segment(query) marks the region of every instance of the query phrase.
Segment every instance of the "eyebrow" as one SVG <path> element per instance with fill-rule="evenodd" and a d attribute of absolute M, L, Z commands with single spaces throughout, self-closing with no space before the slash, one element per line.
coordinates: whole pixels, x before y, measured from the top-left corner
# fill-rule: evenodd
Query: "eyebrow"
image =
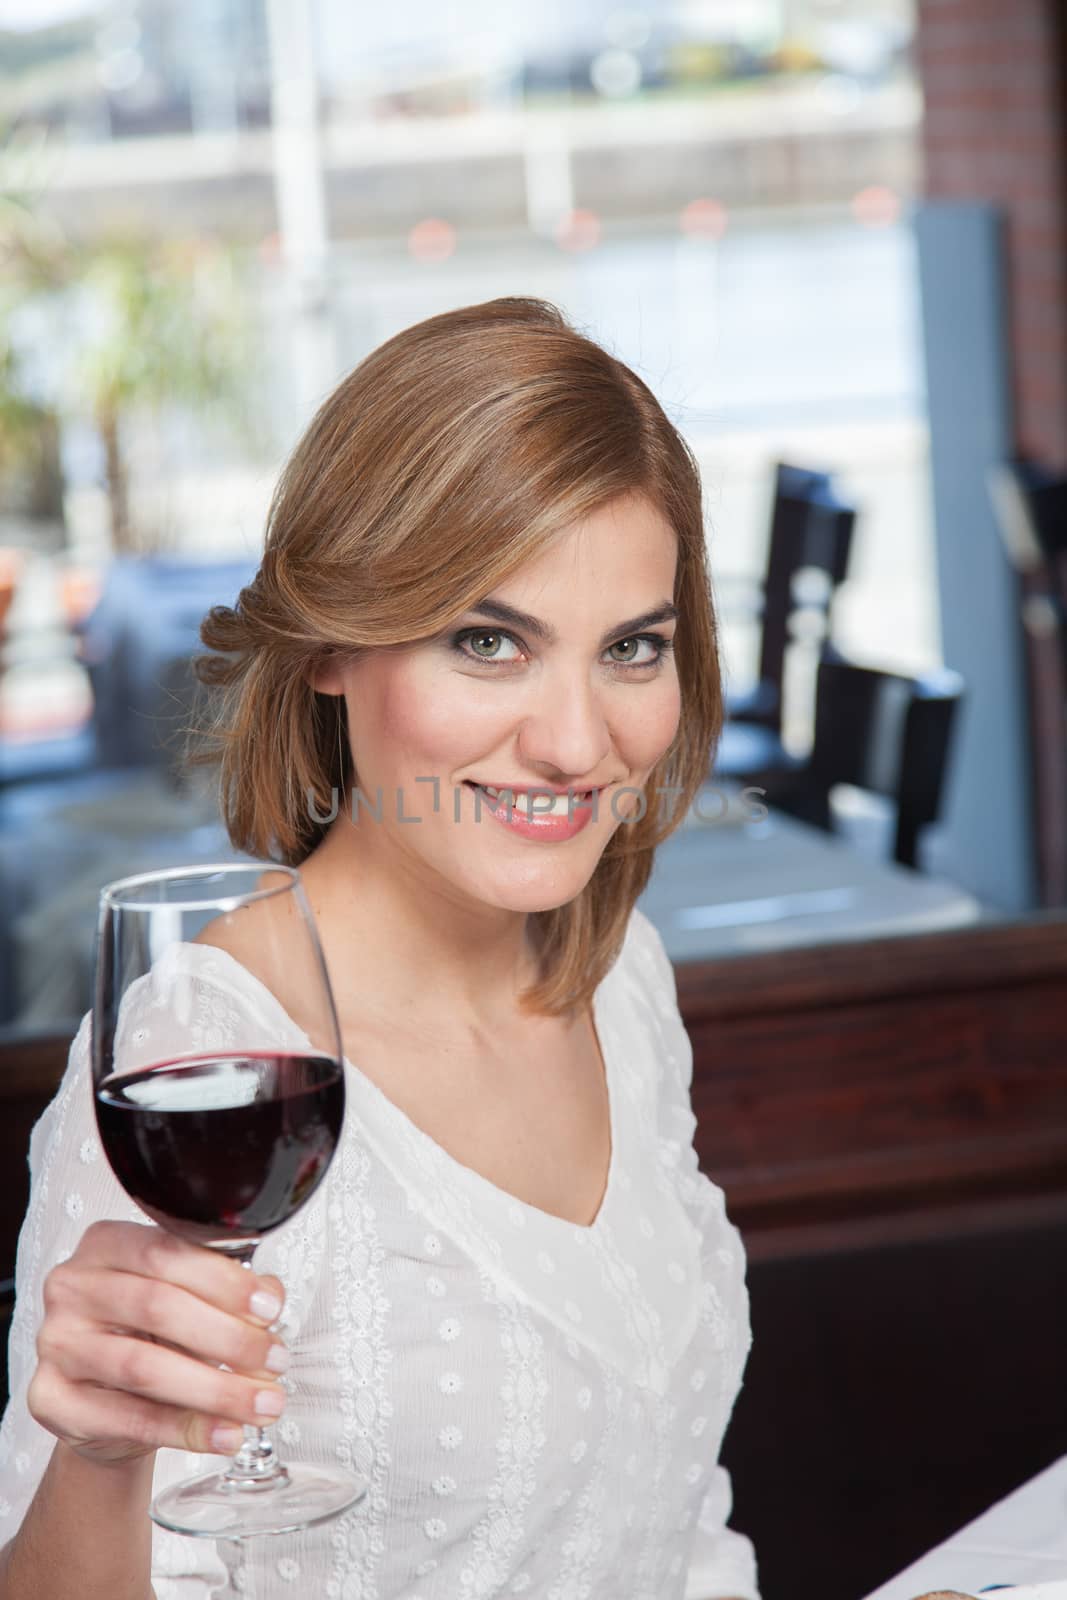
<path fill-rule="evenodd" d="M 556 632 L 548 623 L 502 602 L 486 599 L 468 609 L 470 614 L 478 613 L 521 629 L 544 643 L 554 644 L 558 637 Z M 678 608 L 669 602 L 663 602 L 653 609 L 621 623 L 607 631 L 600 640 L 601 649 L 622 637 L 637 632 L 654 624 L 676 620 L 678 616 Z"/>

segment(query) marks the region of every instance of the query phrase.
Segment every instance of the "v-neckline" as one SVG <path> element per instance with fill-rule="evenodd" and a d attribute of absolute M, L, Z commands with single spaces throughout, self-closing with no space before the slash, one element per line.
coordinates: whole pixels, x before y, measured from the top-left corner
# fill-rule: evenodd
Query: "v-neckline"
<path fill-rule="evenodd" d="M 602 998 L 605 985 L 615 969 L 614 965 L 593 992 L 591 1006 L 593 1035 L 601 1059 L 608 1102 L 610 1153 L 607 1177 L 596 1215 L 589 1223 L 581 1223 L 539 1207 L 493 1182 L 478 1170 L 461 1161 L 416 1123 L 373 1079 L 342 1053 L 345 1068 L 383 1112 L 408 1138 L 416 1141 L 437 1164 L 472 1185 L 504 1208 L 517 1207 L 551 1231 L 561 1229 L 590 1238 L 600 1230 L 617 1185 L 619 1161 L 619 1113 L 621 1097 L 611 1051 L 606 1046 Z M 219 945 L 186 943 L 185 947 L 220 957 L 238 969 L 243 982 L 261 993 L 309 1049 L 312 1043 L 271 989 L 234 956 Z"/>
<path fill-rule="evenodd" d="M 603 1019 L 599 1002 L 606 975 L 592 996 L 592 1021 L 594 1037 L 603 1066 L 608 1102 L 609 1136 L 611 1145 L 607 1177 L 596 1215 L 589 1223 L 580 1223 L 537 1206 L 495 1183 L 476 1169 L 461 1161 L 410 1118 L 376 1083 L 345 1057 L 345 1064 L 371 1092 L 380 1098 L 387 1115 L 394 1117 L 408 1135 L 415 1138 L 445 1170 L 453 1172 L 505 1208 L 516 1207 L 547 1227 L 590 1236 L 602 1226 L 608 1204 L 614 1193 L 619 1157 L 618 1095 L 610 1052 L 605 1048 Z"/>

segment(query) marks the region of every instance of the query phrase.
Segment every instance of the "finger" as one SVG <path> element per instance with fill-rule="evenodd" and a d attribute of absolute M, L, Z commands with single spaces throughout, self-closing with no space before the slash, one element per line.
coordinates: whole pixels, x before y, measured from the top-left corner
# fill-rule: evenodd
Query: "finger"
<path fill-rule="evenodd" d="M 164 1279 L 231 1313 L 268 1325 L 280 1316 L 284 1300 L 284 1289 L 277 1277 L 260 1277 L 219 1252 L 187 1242 L 157 1226 L 123 1222 L 103 1221 L 94 1223 L 84 1232 L 75 1257 L 80 1265 L 94 1265 Z"/>
<path fill-rule="evenodd" d="M 174 1407 L 191 1410 L 243 1424 L 268 1425 L 284 1411 L 287 1397 L 280 1383 L 220 1370 L 182 1352 L 122 1333 L 108 1332 L 72 1317 L 44 1321 L 36 1340 L 40 1362 L 54 1367 L 67 1382 L 94 1385 Z"/>
<path fill-rule="evenodd" d="M 83 1322 L 95 1323 L 108 1330 L 121 1330 L 158 1339 L 203 1361 L 271 1379 L 288 1369 L 289 1356 L 283 1342 L 262 1325 L 225 1312 L 215 1305 L 163 1279 L 144 1277 L 133 1273 L 84 1268 L 68 1275 L 61 1288 L 60 1298 L 70 1296 L 64 1308 Z"/>
<path fill-rule="evenodd" d="M 263 1293 L 277 1301 L 279 1308 L 284 1307 L 286 1296 L 285 1287 L 279 1278 L 272 1274 L 255 1274 L 257 1291 Z M 276 1323 L 281 1317 L 281 1308 L 277 1313 L 271 1320 Z M 246 1271 L 246 1276 L 250 1275 Z"/>
<path fill-rule="evenodd" d="M 75 1448 L 104 1460 L 118 1460 L 164 1447 L 232 1456 L 244 1440 L 243 1428 L 230 1419 L 199 1413 L 186 1407 L 165 1405 L 139 1396 L 70 1383 L 54 1370 L 38 1368 L 27 1394 L 28 1408 L 36 1421 Z"/>

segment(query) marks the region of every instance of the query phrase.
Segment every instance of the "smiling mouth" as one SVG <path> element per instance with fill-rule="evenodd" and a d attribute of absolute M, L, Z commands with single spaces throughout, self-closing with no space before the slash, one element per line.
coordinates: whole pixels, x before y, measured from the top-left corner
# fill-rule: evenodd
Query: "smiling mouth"
<path fill-rule="evenodd" d="M 546 817 L 554 814 L 563 814 L 570 805 L 578 803 L 585 804 L 602 791 L 598 789 L 582 791 L 571 789 L 558 793 L 547 788 L 534 785 L 527 789 L 496 788 L 480 784 L 472 780 L 464 780 L 466 784 L 482 796 L 491 809 L 495 809 L 502 803 L 529 815 Z M 541 802 L 536 811 L 532 810 L 531 801 L 534 797 Z M 546 796 L 552 800 L 551 807 L 545 807 L 544 800 Z"/>

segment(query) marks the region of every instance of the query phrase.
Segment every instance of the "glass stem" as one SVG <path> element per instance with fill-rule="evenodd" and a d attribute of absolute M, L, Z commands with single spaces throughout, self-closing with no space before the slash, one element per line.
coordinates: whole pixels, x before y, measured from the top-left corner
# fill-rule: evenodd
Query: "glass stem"
<path fill-rule="evenodd" d="M 232 1459 L 223 1480 L 235 1488 L 250 1490 L 269 1485 L 279 1485 L 289 1481 L 288 1473 L 278 1457 L 268 1433 L 262 1426 L 244 1424 L 244 1444 Z M 252 1271 L 252 1259 L 256 1246 L 254 1242 L 241 1251 L 237 1258 L 245 1269 Z"/>

